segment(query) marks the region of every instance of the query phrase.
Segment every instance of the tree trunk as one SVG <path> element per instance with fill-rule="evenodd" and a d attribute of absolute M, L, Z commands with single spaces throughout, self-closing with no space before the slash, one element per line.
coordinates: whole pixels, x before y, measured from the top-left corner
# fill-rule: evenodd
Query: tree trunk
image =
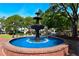
<path fill-rule="evenodd" d="M 75 19 L 73 19 L 72 24 L 72 37 L 75 38 L 78 36 L 77 31 L 77 20 Z"/>

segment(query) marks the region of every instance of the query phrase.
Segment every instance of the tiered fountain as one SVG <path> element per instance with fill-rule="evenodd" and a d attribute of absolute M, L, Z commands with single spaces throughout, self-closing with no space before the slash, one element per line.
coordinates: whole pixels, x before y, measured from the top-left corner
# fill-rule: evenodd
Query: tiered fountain
<path fill-rule="evenodd" d="M 39 24 L 39 20 L 43 18 L 40 17 L 40 15 L 39 11 L 37 12 L 36 13 L 37 16 L 33 18 L 36 20 L 36 24 L 31 26 L 32 29 L 35 29 L 36 33 L 36 36 L 29 36 L 18 38 L 13 39 L 8 41 L 9 42 L 5 42 L 4 49 L 5 54 L 8 55 L 24 55 L 22 56 L 27 55 L 36 55 L 40 56 L 39 55 L 43 56 L 46 55 L 50 55 L 48 56 L 52 55 L 56 56 L 56 55 L 60 56 L 61 55 L 62 56 L 66 54 L 68 54 L 68 45 L 64 44 L 64 41 L 62 39 L 55 37 L 49 36 L 51 37 L 42 36 L 41 37 L 39 32 L 41 28 L 42 29 L 45 27 L 43 25 Z"/>
<path fill-rule="evenodd" d="M 36 33 L 36 36 L 35 41 L 38 42 L 40 41 L 40 37 L 39 30 L 44 28 L 44 26 L 39 24 L 39 20 L 43 19 L 40 17 L 40 12 L 39 11 L 35 13 L 37 16 L 33 18 L 36 20 L 36 24 L 31 26 L 32 29 L 35 29 Z"/>

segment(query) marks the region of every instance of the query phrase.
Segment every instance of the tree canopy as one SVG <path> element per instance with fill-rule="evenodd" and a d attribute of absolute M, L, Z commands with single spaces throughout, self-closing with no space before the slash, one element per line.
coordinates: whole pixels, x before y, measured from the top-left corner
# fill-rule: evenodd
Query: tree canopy
<path fill-rule="evenodd" d="M 52 3 L 52 4 L 50 4 L 51 5 L 50 7 L 44 15 L 45 17 L 44 18 L 47 17 L 46 20 L 44 23 L 46 25 L 50 28 L 50 27 L 53 27 L 54 24 L 56 28 L 55 21 L 59 28 L 62 28 L 65 27 L 65 25 L 67 25 L 66 27 L 70 27 L 72 32 L 72 37 L 77 37 L 79 35 L 77 34 L 77 25 L 78 25 L 78 14 L 79 12 L 78 11 L 79 9 L 78 9 L 79 8 L 79 4 L 78 3 Z M 69 25 L 71 24 L 71 27 Z M 48 13 L 50 13 L 48 14 Z M 60 15 L 62 15 L 60 16 Z M 60 20 L 60 19 L 62 19 Z M 57 14 L 58 14 L 58 15 Z M 51 17 L 52 16 L 52 17 Z M 57 20 L 58 20 L 58 21 Z M 56 21 L 57 21 L 57 22 Z M 63 25 L 64 25 L 64 26 Z"/>
<path fill-rule="evenodd" d="M 50 8 L 48 8 L 45 12 L 42 17 L 43 17 L 42 25 L 43 24 L 47 26 L 49 27 L 47 28 L 53 28 L 51 27 L 56 28 L 57 28 L 61 30 L 65 29 L 69 29 L 71 24 L 71 23 L 68 17 L 64 11 L 60 11 L 60 8 L 59 10 L 55 10 L 58 6 L 57 7 L 56 5 L 52 7 L 51 5 Z M 55 9 L 55 7 L 56 7 L 56 8 Z M 52 10 L 52 8 L 53 8 L 53 9 Z"/>
<path fill-rule="evenodd" d="M 19 29 L 20 28 L 24 27 L 22 28 L 24 28 L 34 23 L 33 19 L 31 19 L 33 18 L 29 16 L 24 18 L 25 17 L 22 17 L 18 15 L 12 15 L 14 16 L 9 16 L 4 22 L 6 31 L 14 30 L 14 31 Z"/>

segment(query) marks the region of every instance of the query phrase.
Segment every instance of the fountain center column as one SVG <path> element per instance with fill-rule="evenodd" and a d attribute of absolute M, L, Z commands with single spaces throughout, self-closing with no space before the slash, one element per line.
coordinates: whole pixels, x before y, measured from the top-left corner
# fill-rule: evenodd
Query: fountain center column
<path fill-rule="evenodd" d="M 38 43 L 40 41 L 40 37 L 39 30 L 35 30 L 36 32 L 36 38 L 35 38 Z"/>

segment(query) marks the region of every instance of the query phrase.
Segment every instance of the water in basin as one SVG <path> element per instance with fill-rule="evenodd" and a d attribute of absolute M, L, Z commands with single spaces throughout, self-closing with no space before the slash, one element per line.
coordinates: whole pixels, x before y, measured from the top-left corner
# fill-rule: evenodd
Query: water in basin
<path fill-rule="evenodd" d="M 44 36 L 40 37 L 40 42 L 35 42 L 35 37 L 33 36 L 29 37 L 25 37 L 14 39 L 10 41 L 11 44 L 18 47 L 29 48 L 43 48 L 52 47 L 63 43 L 63 40 L 62 40 L 58 38 L 52 38 L 42 37 Z"/>

